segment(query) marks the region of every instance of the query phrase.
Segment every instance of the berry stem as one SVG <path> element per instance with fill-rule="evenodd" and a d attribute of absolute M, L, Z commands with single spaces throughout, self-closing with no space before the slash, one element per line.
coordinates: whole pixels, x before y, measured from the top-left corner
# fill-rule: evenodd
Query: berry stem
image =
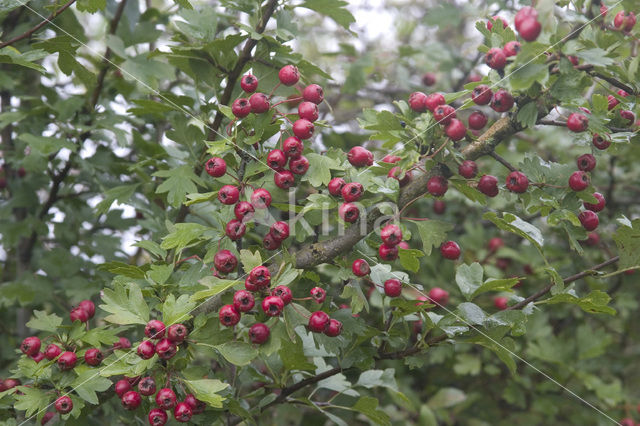
<path fill-rule="evenodd" d="M 293 102 L 298 102 L 296 101 L 301 100 L 303 99 L 301 96 L 299 97 L 289 99 L 285 99 L 276 103 L 271 106 L 273 108 L 284 103 Z M 292 115 L 294 115 L 293 113 Z"/>
<path fill-rule="evenodd" d="M 268 97 L 270 99 L 272 98 L 274 94 L 277 89 L 281 84 L 280 82 L 276 84 L 270 93 Z"/>

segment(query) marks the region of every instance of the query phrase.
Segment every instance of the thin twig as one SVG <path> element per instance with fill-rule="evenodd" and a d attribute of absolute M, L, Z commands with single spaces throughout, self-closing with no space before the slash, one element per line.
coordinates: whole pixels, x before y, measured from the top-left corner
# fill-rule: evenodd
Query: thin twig
<path fill-rule="evenodd" d="M 65 10 L 73 4 L 77 0 L 71 0 L 60 8 L 51 13 L 47 18 L 32 28 L 8 41 L 0 43 L 0 49 L 13 44 L 19 41 L 29 37 L 37 31 L 49 23 L 58 16 Z"/>

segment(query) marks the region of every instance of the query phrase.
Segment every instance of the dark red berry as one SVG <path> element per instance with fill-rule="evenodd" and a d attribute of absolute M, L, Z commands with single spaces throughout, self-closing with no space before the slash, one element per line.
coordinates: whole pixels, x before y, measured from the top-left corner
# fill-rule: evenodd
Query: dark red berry
<path fill-rule="evenodd" d="M 503 53 L 504 52 L 506 57 L 510 57 L 515 56 L 518 54 L 521 49 L 521 45 L 519 42 L 515 41 L 511 41 L 506 43 L 503 49 Z"/>
<path fill-rule="evenodd" d="M 511 192 L 520 193 L 525 193 L 529 185 L 529 181 L 525 174 L 521 172 L 517 171 L 513 171 L 507 176 L 506 181 L 506 186 Z"/>
<path fill-rule="evenodd" d="M 185 423 L 189 421 L 193 414 L 192 408 L 185 402 L 181 402 L 176 405 L 174 412 L 174 417 L 176 421 Z"/>
<path fill-rule="evenodd" d="M 293 123 L 292 130 L 295 136 L 303 140 L 309 139 L 313 135 L 315 127 L 312 122 L 304 118 L 300 118 Z"/>
<path fill-rule="evenodd" d="M 540 34 L 542 28 L 540 23 L 537 19 L 532 17 L 528 17 L 521 22 L 519 29 L 519 35 L 525 40 L 531 42 L 536 40 Z"/>
<path fill-rule="evenodd" d="M 342 331 L 343 324 L 339 321 L 335 319 L 330 319 L 328 324 L 324 331 L 324 334 L 330 337 L 336 337 L 340 335 Z"/>
<path fill-rule="evenodd" d="M 432 93 L 432 94 L 427 95 L 424 101 L 426 108 L 433 113 L 438 106 L 443 105 L 447 102 L 446 101 L 443 95 L 439 93 Z"/>
<path fill-rule="evenodd" d="M 354 202 L 360 199 L 362 195 L 364 190 L 362 184 L 356 182 L 352 182 L 343 186 L 341 193 L 343 198 L 347 202 Z"/>
<path fill-rule="evenodd" d="M 165 331 L 165 325 L 162 321 L 156 320 L 151 320 L 146 324 L 144 332 L 147 337 L 151 339 L 160 339 L 164 337 Z"/>
<path fill-rule="evenodd" d="M 498 181 L 496 177 L 491 175 L 483 175 L 480 179 L 478 183 L 477 189 L 484 194 L 490 197 L 494 197 L 498 194 L 499 190 L 497 185 Z"/>
<path fill-rule="evenodd" d="M 62 350 L 58 345 L 54 344 L 49 344 L 45 349 L 44 354 L 46 359 L 51 360 L 55 359 L 61 352 L 62 354 Z"/>
<path fill-rule="evenodd" d="M 321 311 L 317 311 L 312 313 L 309 319 L 308 327 L 311 332 L 321 333 L 325 331 L 329 324 L 330 320 L 329 316 L 325 312 Z"/>
<path fill-rule="evenodd" d="M 223 274 L 227 274 L 235 270 L 237 266 L 238 261 L 235 255 L 228 250 L 224 249 L 217 252 L 214 256 L 214 265 L 217 270 Z"/>
<path fill-rule="evenodd" d="M 41 346 L 41 342 L 39 338 L 34 336 L 32 336 L 24 339 L 21 344 L 20 349 L 23 353 L 29 356 L 34 355 L 40 351 Z"/>
<path fill-rule="evenodd" d="M 90 300 L 82 300 L 78 305 L 78 307 L 84 309 L 87 313 L 89 317 L 89 319 L 93 318 L 95 314 L 95 304 Z"/>
<path fill-rule="evenodd" d="M 219 201 L 223 204 L 228 205 L 233 205 L 238 201 L 239 197 L 239 189 L 232 185 L 224 185 L 219 191 L 217 197 Z"/>
<path fill-rule="evenodd" d="M 205 170 L 210 176 L 215 177 L 219 177 L 223 176 L 226 172 L 227 167 L 226 163 L 223 158 L 215 157 L 211 157 L 205 164 Z"/>
<path fill-rule="evenodd" d="M 253 93 L 249 99 L 250 109 L 251 107 L 251 112 L 258 114 L 267 112 L 270 108 L 269 98 L 263 93 Z"/>
<path fill-rule="evenodd" d="M 606 150 L 611 144 L 610 140 L 608 138 L 601 136 L 597 133 L 593 135 L 592 142 L 595 147 L 600 150 Z"/>
<path fill-rule="evenodd" d="M 599 224 L 599 220 L 597 214 L 590 210 L 587 210 L 580 213 L 578 217 L 584 229 L 588 231 L 593 231 L 597 228 Z"/>
<path fill-rule="evenodd" d="M 445 132 L 448 137 L 454 141 L 458 141 L 464 138 L 466 134 L 466 128 L 463 122 L 457 119 L 452 119 L 450 123 L 445 127 Z"/>
<path fill-rule="evenodd" d="M 596 213 L 601 211 L 605 208 L 606 204 L 605 198 L 604 197 L 601 193 L 597 192 L 596 192 L 592 195 L 597 199 L 597 203 L 595 204 L 584 202 L 583 203 L 584 208 L 591 211 L 596 212 Z"/>
<path fill-rule="evenodd" d="M 447 241 L 440 246 L 440 250 L 443 257 L 450 260 L 454 260 L 458 259 L 461 253 L 460 247 L 456 242 L 452 241 Z"/>
<path fill-rule="evenodd" d="M 485 54 L 485 63 L 491 68 L 498 70 L 500 70 L 504 68 L 506 64 L 506 58 L 505 54 L 502 49 L 498 48 L 492 48 Z"/>
<path fill-rule="evenodd" d="M 74 368 L 77 362 L 77 356 L 74 352 L 68 351 L 64 352 L 58 357 L 57 364 L 60 370 L 69 370 Z"/>
<path fill-rule="evenodd" d="M 262 344 L 264 343 L 269 339 L 270 331 L 269 327 L 262 323 L 256 323 L 250 327 L 249 332 L 249 337 L 252 343 L 257 344 Z"/>
<path fill-rule="evenodd" d="M 192 410 L 194 415 L 202 413 L 206 408 L 206 403 L 195 398 L 196 397 L 192 394 L 187 394 L 185 397 L 184 402 L 188 404 L 191 408 Z"/>
<path fill-rule="evenodd" d="M 449 297 L 449 293 L 445 290 L 438 287 L 434 287 L 429 291 L 428 296 L 429 300 L 435 304 L 439 306 L 444 306 L 448 303 Z"/>
<path fill-rule="evenodd" d="M 122 379 L 115 383 L 115 391 L 118 396 L 118 397 L 122 397 L 125 393 L 131 390 L 131 385 L 128 380 L 124 379 Z"/>
<path fill-rule="evenodd" d="M 434 213 L 441 215 L 445 213 L 446 209 L 446 204 L 444 201 L 440 200 L 434 200 L 433 207 Z"/>
<path fill-rule="evenodd" d="M 308 160 L 305 156 L 301 156 L 295 159 L 292 158 L 289 162 L 289 169 L 292 173 L 300 175 L 304 175 L 308 171 L 310 164 Z"/>
<path fill-rule="evenodd" d="M 358 167 L 371 166 L 374 160 L 373 154 L 368 150 L 360 146 L 356 146 L 351 148 L 347 155 L 348 160 L 354 167 Z"/>
<path fill-rule="evenodd" d="M 280 69 L 278 76 L 281 83 L 286 86 L 292 86 L 296 84 L 300 79 L 300 75 L 299 71 L 297 67 L 293 65 L 286 65 Z"/>
<path fill-rule="evenodd" d="M 261 188 L 254 190 L 251 196 L 251 204 L 257 209 L 265 209 L 269 207 L 271 203 L 272 199 L 270 192 L 268 190 Z"/>
<path fill-rule="evenodd" d="M 232 112 L 236 118 L 243 118 L 251 113 L 251 106 L 248 100 L 244 98 L 240 98 L 235 100 L 232 104 Z"/>
<path fill-rule="evenodd" d="M 493 96 L 490 107 L 497 112 L 504 112 L 509 111 L 513 107 L 514 103 L 514 99 L 512 95 L 507 91 L 503 89 L 499 89 Z"/>
<path fill-rule="evenodd" d="M 370 267 L 366 260 L 362 259 L 356 259 L 352 264 L 352 271 L 355 275 L 359 277 L 363 277 L 369 274 L 370 272 Z"/>
<path fill-rule="evenodd" d="M 331 195 L 336 196 L 341 196 L 341 193 L 342 189 L 346 183 L 344 179 L 340 177 L 332 178 L 328 185 L 328 190 Z"/>
<path fill-rule="evenodd" d="M 428 72 L 424 74 L 423 74 L 421 79 L 423 84 L 427 86 L 433 86 L 436 82 L 436 77 L 434 73 Z"/>
<path fill-rule="evenodd" d="M 317 287 L 315 287 L 310 290 L 310 294 L 316 303 L 320 304 L 324 302 L 326 298 L 326 292 L 323 288 Z"/>
<path fill-rule="evenodd" d="M 247 312 L 251 310 L 255 305 L 255 301 L 254 297 L 252 293 L 246 290 L 240 290 L 235 292 L 233 299 L 233 304 L 239 312 Z"/>
<path fill-rule="evenodd" d="M 384 243 L 389 246 L 394 246 L 399 244 L 402 240 L 402 232 L 398 226 L 394 224 L 387 224 L 381 231 L 381 238 Z"/>
<path fill-rule="evenodd" d="M 452 119 L 456 118 L 456 112 L 454 108 L 449 105 L 438 105 L 433 112 L 434 119 L 441 124 L 447 126 L 452 120 Z"/>
<path fill-rule="evenodd" d="M 396 246 L 388 246 L 385 244 L 381 244 L 379 247 L 379 255 L 382 260 L 388 261 L 392 261 L 398 258 L 398 247 Z"/>
<path fill-rule="evenodd" d="M 235 205 L 234 210 L 234 214 L 237 220 L 244 222 L 248 222 L 252 220 L 254 216 L 255 210 L 252 204 L 246 201 L 240 201 Z"/>
<path fill-rule="evenodd" d="M 79 307 L 75 307 L 77 308 L 73 308 L 70 312 L 70 318 L 71 322 L 79 321 L 83 323 L 86 323 L 89 319 L 89 314 L 83 309 Z"/>
<path fill-rule="evenodd" d="M 271 280 L 270 271 L 266 266 L 260 265 L 253 268 L 250 272 L 248 277 L 251 282 L 256 285 L 261 289 L 266 288 L 270 285 Z"/>
<path fill-rule="evenodd" d="M 156 390 L 156 385 L 155 381 L 153 377 L 148 376 L 141 379 L 138 385 L 138 389 L 140 394 L 145 396 L 149 396 L 155 394 Z"/>
<path fill-rule="evenodd" d="M 319 104 L 323 101 L 324 97 L 323 91 L 322 87 L 316 84 L 309 84 L 303 91 L 303 99 L 312 103 Z"/>
<path fill-rule="evenodd" d="M 157 392 L 155 399 L 156 405 L 165 410 L 173 409 L 176 406 L 177 400 L 176 396 L 173 390 L 168 388 L 162 388 Z"/>
<path fill-rule="evenodd" d="M 397 297 L 401 295 L 402 291 L 402 283 L 397 279 L 389 279 L 384 282 L 384 291 L 386 296 L 391 297 Z"/>
<path fill-rule="evenodd" d="M 404 172 L 401 168 L 396 166 L 396 167 L 391 168 L 386 177 L 395 179 L 399 181 L 399 186 L 402 187 L 406 186 L 412 179 L 412 175 L 410 171 Z"/>
<path fill-rule="evenodd" d="M 358 220 L 359 214 L 359 210 L 356 205 L 352 203 L 347 202 L 340 205 L 339 210 L 339 215 L 342 220 L 348 223 L 353 223 Z"/>
<path fill-rule="evenodd" d="M 311 122 L 315 122 L 319 117 L 319 113 L 317 105 L 311 102 L 306 101 L 301 103 L 298 107 L 298 112 L 299 118 L 307 120 Z"/>
<path fill-rule="evenodd" d="M 427 109 L 425 102 L 427 97 L 424 93 L 420 92 L 414 92 L 409 96 L 408 103 L 412 110 L 419 113 L 425 112 Z"/>
<path fill-rule="evenodd" d="M 241 82 L 241 89 L 247 93 L 254 93 L 258 86 L 258 80 L 254 75 L 250 74 L 247 74 L 242 77 Z"/>
<path fill-rule="evenodd" d="M 91 366 L 98 366 L 101 362 L 103 359 L 103 355 L 101 351 L 99 349 L 95 348 L 90 348 L 85 352 L 84 359 L 87 364 Z"/>
<path fill-rule="evenodd" d="M 429 193 L 433 196 L 439 197 L 444 195 L 448 189 L 448 183 L 446 179 L 442 176 L 437 175 L 430 178 L 427 183 L 427 189 Z"/>
<path fill-rule="evenodd" d="M 240 320 L 240 314 L 236 308 L 232 305 L 225 305 L 220 309 L 219 314 L 219 319 L 222 325 L 229 327 L 236 325 Z"/>
<path fill-rule="evenodd" d="M 155 353 L 155 345 L 149 340 L 145 340 L 140 343 L 137 349 L 137 354 L 143 359 L 150 359 Z"/>
<path fill-rule="evenodd" d="M 168 416 L 164 410 L 157 408 L 155 408 L 149 411 L 148 417 L 148 421 L 150 426 L 164 426 L 168 420 Z"/>
<path fill-rule="evenodd" d="M 282 221 L 276 221 L 270 228 L 270 232 L 276 240 L 281 242 L 287 239 L 290 234 L 290 230 L 289 226 L 286 222 Z"/>
<path fill-rule="evenodd" d="M 486 105 L 490 103 L 492 99 L 493 93 L 490 87 L 486 84 L 482 84 L 475 87 L 471 93 L 471 97 L 472 101 L 478 105 Z"/>
<path fill-rule="evenodd" d="M 459 174 L 465 178 L 470 179 L 474 178 L 477 174 L 478 170 L 477 164 L 471 160 L 464 160 L 459 166 L 458 170 Z"/>
<path fill-rule="evenodd" d="M 231 219 L 227 224 L 225 230 L 227 236 L 233 241 L 238 240 L 243 237 L 246 231 L 246 224 L 236 219 Z"/>
<path fill-rule="evenodd" d="M 500 310 L 504 310 L 507 308 L 508 304 L 507 305 L 508 299 L 505 297 L 496 297 L 493 299 L 493 303 L 496 308 Z"/>
<path fill-rule="evenodd" d="M 476 130 L 480 130 L 486 126 L 488 120 L 485 114 L 479 111 L 474 111 L 469 115 L 468 122 L 470 128 Z"/>
<path fill-rule="evenodd" d="M 567 125 L 568 129 L 574 132 L 581 132 L 585 131 L 588 127 L 589 119 L 585 115 L 578 113 L 573 113 L 569 115 L 567 121 Z"/>
<path fill-rule="evenodd" d="M 283 143 L 283 151 L 286 156 L 291 159 L 299 158 L 302 154 L 304 147 L 303 143 L 299 138 L 295 136 L 291 136 L 286 139 Z"/>
<path fill-rule="evenodd" d="M 167 338 L 171 341 L 177 344 L 182 343 L 186 339 L 188 335 L 188 331 L 186 327 L 182 324 L 173 324 L 168 328 L 167 333 Z"/>
<path fill-rule="evenodd" d="M 283 169 L 287 161 L 287 157 L 283 151 L 279 149 L 271 150 L 267 156 L 267 165 L 274 170 L 279 171 Z"/>
<path fill-rule="evenodd" d="M 569 180 L 569 184 L 570 188 L 574 191 L 581 191 L 585 189 L 589 186 L 590 182 L 589 175 L 583 171 L 576 171 L 570 176 Z"/>
<path fill-rule="evenodd" d="M 592 170 L 596 167 L 596 161 L 595 157 L 591 154 L 584 154 L 579 157 L 578 156 L 577 163 L 578 169 L 585 172 L 588 172 Z"/>
<path fill-rule="evenodd" d="M 60 397 L 55 401 L 54 406 L 55 410 L 59 413 L 62 414 L 66 414 L 72 411 L 73 409 L 73 402 L 69 396 L 65 395 Z"/>
<path fill-rule="evenodd" d="M 279 316 L 284 308 L 284 301 L 280 297 L 274 296 L 269 296 L 262 300 L 262 311 L 269 316 Z"/>
<path fill-rule="evenodd" d="M 283 285 L 279 285 L 272 289 L 270 294 L 273 296 L 279 297 L 283 302 L 285 306 L 289 304 L 293 299 L 293 295 L 291 289 L 288 287 Z"/>
<path fill-rule="evenodd" d="M 528 6 L 524 6 L 516 13 L 514 21 L 514 25 L 517 31 L 520 31 L 521 24 L 527 19 L 532 18 L 537 19 L 539 13 L 532 7 Z"/>
<path fill-rule="evenodd" d="M 285 171 L 276 172 L 274 176 L 274 181 L 277 186 L 282 189 L 288 189 L 294 186 L 295 182 L 295 178 L 291 172 L 287 170 L 283 170 Z"/>
<path fill-rule="evenodd" d="M 158 355 L 158 357 L 164 360 L 168 360 L 172 358 L 177 352 L 177 348 L 175 344 L 171 340 L 164 338 L 157 343 L 155 347 L 156 352 Z"/>

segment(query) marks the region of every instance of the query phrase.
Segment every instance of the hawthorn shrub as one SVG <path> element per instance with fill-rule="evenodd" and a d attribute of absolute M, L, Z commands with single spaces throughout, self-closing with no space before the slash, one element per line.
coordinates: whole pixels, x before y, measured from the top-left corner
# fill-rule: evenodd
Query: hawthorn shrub
<path fill-rule="evenodd" d="M 0 410 L 1 424 L 152 424 L 400 424 L 449 425 L 632 424 L 639 420 L 635 339 L 638 335 L 637 270 L 640 265 L 637 147 L 638 39 L 635 2 L 536 1 L 532 6 L 500 2 L 386 5 L 384 11 L 398 18 L 397 48 L 363 39 L 362 52 L 353 45 L 357 23 L 347 2 L 336 0 L 222 2 L 218 4 L 72 0 L 64 4 L 8 2 L 2 5 L 0 116 L 3 164 L 0 179 L 2 244 Z M 327 39 L 340 50 L 322 47 Z"/>

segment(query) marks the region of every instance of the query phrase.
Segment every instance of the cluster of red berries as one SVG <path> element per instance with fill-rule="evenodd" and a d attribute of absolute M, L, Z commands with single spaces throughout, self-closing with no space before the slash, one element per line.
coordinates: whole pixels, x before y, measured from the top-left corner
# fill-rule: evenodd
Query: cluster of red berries
<path fill-rule="evenodd" d="M 237 290 L 233 297 L 233 303 L 222 306 L 219 312 L 219 319 L 221 324 L 228 327 L 232 327 L 239 323 L 242 313 L 248 313 L 256 306 L 256 295 L 263 295 L 261 307 L 264 314 L 270 317 L 280 316 L 285 306 L 291 303 L 293 299 L 292 289 L 284 285 L 279 285 L 269 290 L 271 283 L 271 275 L 269 269 L 265 266 L 260 265 L 255 267 L 250 271 L 245 280 L 245 290 Z M 270 333 L 269 327 L 263 323 L 255 323 L 249 328 L 248 335 L 253 344 L 263 344 L 268 340 Z M 326 298 L 326 291 L 319 287 L 315 287 L 310 290 L 310 298 L 320 305 Z M 325 334 L 335 337 L 341 333 L 342 325 L 338 320 L 331 320 L 332 326 L 331 331 Z M 310 323 L 310 329 L 314 330 Z"/>
<path fill-rule="evenodd" d="M 173 410 L 173 414 L 176 421 L 186 423 L 195 415 L 202 413 L 206 408 L 206 404 L 198 399 L 192 394 L 186 394 L 182 402 L 178 402 L 176 394 L 171 388 L 167 386 L 156 391 L 157 387 L 155 379 L 151 376 L 146 377 L 124 378 L 118 381 L 115 385 L 115 392 L 121 400 L 122 406 L 127 410 L 135 410 L 141 405 L 143 396 L 153 397 L 149 398 L 157 407 L 150 410 L 148 414 L 148 421 L 151 426 L 162 426 L 166 424 L 168 420 L 167 410 Z M 137 384 L 137 391 L 133 390 Z"/>
<path fill-rule="evenodd" d="M 428 95 L 422 92 L 413 92 L 409 97 L 408 102 L 411 109 L 416 112 L 423 113 L 429 110 L 436 121 L 444 127 L 445 134 L 454 141 L 458 141 L 465 137 L 466 133 L 466 127 L 463 122 L 457 118 L 456 110 L 451 106 L 446 104 L 445 97 L 440 93 L 432 93 Z"/>
<path fill-rule="evenodd" d="M 632 30 L 636 23 L 636 17 L 634 12 L 628 12 L 624 11 L 620 11 L 615 15 L 613 23 L 615 28 L 622 31 L 629 32 Z M 605 17 L 607 13 L 607 9 L 605 5 L 601 5 L 601 14 Z"/>

